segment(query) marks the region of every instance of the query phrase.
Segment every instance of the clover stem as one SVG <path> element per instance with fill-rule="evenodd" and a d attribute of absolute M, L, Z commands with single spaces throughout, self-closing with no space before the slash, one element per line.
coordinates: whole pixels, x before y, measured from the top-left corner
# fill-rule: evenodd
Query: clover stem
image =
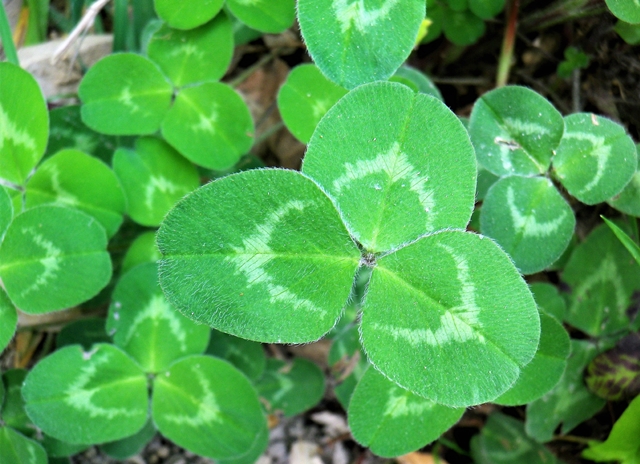
<path fill-rule="evenodd" d="M 4 3 L 0 1 L 0 41 L 1 41 L 8 61 L 16 66 L 20 66 L 18 57 L 12 35 L 11 29 L 5 9 Z"/>
<path fill-rule="evenodd" d="M 507 11 L 507 24 L 498 65 L 498 69 L 496 87 L 501 87 L 506 85 L 508 80 L 512 60 L 516 34 L 519 5 L 519 0 L 512 0 Z"/>

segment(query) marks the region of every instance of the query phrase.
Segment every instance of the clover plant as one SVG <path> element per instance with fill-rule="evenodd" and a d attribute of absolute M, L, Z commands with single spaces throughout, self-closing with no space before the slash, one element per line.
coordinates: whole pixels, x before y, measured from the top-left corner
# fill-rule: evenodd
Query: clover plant
<path fill-rule="evenodd" d="M 0 62 L 0 349 L 7 347 L 17 330 L 19 311 L 35 316 L 79 306 L 92 308 L 91 316 L 71 321 L 52 339 L 48 337 L 31 370 L 13 369 L 4 372 L 0 384 L 0 463 L 40 463 L 73 455 L 93 445 L 120 461 L 138 452 L 157 434 L 197 454 L 225 463 L 254 463 L 269 444 L 268 417 L 300 415 L 326 398 L 325 371 L 300 357 L 268 358 L 261 343 L 308 343 L 327 336 L 331 344 L 328 358 L 335 395 L 346 412 L 353 438 L 379 456 L 396 457 L 428 445 L 457 423 L 467 407 L 489 402 L 506 406 L 526 405 L 525 423 L 495 412 L 470 445 L 475 462 L 557 462 L 544 446 L 560 424 L 564 434 L 595 414 L 609 398 L 634 395 L 638 377 L 616 363 L 640 327 L 640 320 L 632 310 L 634 293 L 640 290 L 637 218 L 640 214 L 639 150 L 620 123 L 589 113 L 563 115 L 541 95 L 523 86 L 504 86 L 479 96 L 467 121 L 454 115 L 429 77 L 405 63 L 416 42 L 432 40 L 442 32 L 457 45 L 471 44 L 484 33 L 485 23 L 503 10 L 504 0 L 192 0 L 154 0 L 155 14 L 142 35 L 126 42 L 143 46 L 106 56 L 87 70 L 78 89 L 79 104 L 49 110 L 34 77 L 14 64 Z M 236 46 L 248 39 L 289 30 L 296 19 L 312 62 L 295 65 L 278 91 L 277 106 L 286 127 L 307 148 L 300 171 L 268 167 L 249 152 L 256 141 L 256 125 L 244 97 L 227 76 Z M 591 443 L 583 456 L 600 460 L 637 458 L 637 446 L 618 451 L 634 430 L 637 398 L 616 424 L 606 443 Z M 594 204 L 613 221 L 586 229 L 576 227 L 580 212 Z M 640 22 L 634 2 L 606 0 L 611 11 L 627 24 Z"/>

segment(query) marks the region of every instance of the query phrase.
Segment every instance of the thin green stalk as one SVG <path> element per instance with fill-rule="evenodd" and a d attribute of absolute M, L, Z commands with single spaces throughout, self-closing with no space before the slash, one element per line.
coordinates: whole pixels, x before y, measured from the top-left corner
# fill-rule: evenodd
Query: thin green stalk
<path fill-rule="evenodd" d="M 8 61 L 20 67 L 18 56 L 13 40 L 12 33 L 6 13 L 4 3 L 0 0 L 0 41 L 1 41 Z"/>
<path fill-rule="evenodd" d="M 113 52 L 117 52 L 126 50 L 127 37 L 129 25 L 129 19 L 128 10 L 129 4 L 128 0 L 115 0 L 114 5 L 114 29 Z"/>
<path fill-rule="evenodd" d="M 507 25 L 498 64 L 498 70 L 497 74 L 496 87 L 501 87 L 507 84 L 512 61 L 516 35 L 519 6 L 519 0 L 512 0 L 509 8 L 507 11 Z"/>
<path fill-rule="evenodd" d="M 261 67 L 265 65 L 276 57 L 274 53 L 269 53 L 261 58 L 261 59 L 251 66 L 239 74 L 236 78 L 229 82 L 229 85 L 234 88 L 238 86 L 248 78 L 254 72 Z"/>

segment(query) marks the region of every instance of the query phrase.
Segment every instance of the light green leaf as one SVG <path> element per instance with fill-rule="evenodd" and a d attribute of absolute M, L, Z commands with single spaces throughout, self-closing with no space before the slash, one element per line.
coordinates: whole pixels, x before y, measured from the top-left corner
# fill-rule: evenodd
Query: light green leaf
<path fill-rule="evenodd" d="M 175 363 L 165 372 L 155 377 L 152 404 L 152 414 L 154 422 L 163 435 L 178 445 L 196 454 L 215 459 L 227 459 L 239 457 L 248 452 L 256 441 L 267 424 L 256 392 L 245 376 L 227 362 L 208 356 L 190 356 Z"/>
<path fill-rule="evenodd" d="M 508 257 L 488 238 L 460 231 L 446 231 L 424 237 L 405 247 L 378 260 L 373 272 L 361 318 L 361 341 L 370 361 L 391 380 L 419 395 L 445 405 L 455 407 L 474 405 L 493 400 L 508 389 L 518 377 L 522 369 L 534 356 L 540 336 L 540 325 L 538 311 L 526 284 Z"/>
<path fill-rule="evenodd" d="M 216 16 L 223 6 L 224 0 L 190 0 L 188 3 L 183 0 L 154 0 L 155 8 L 158 16 L 166 22 L 172 27 L 178 29 L 193 29 L 207 22 L 215 16 Z"/>
<path fill-rule="evenodd" d="M 0 243 L 2 243 L 2 240 L 7 229 L 13 218 L 13 206 L 11 198 L 8 192 L 4 187 L 0 186 Z"/>
<path fill-rule="evenodd" d="M 627 23 L 636 24 L 640 23 L 640 0 L 605 0 L 608 7 L 613 15 Z"/>
<path fill-rule="evenodd" d="M 471 12 L 482 19 L 487 20 L 492 18 L 502 11 L 505 5 L 505 0 L 469 0 L 469 8 Z"/>
<path fill-rule="evenodd" d="M 24 369 L 10 369 L 3 373 L 2 380 L 5 390 L 5 399 L 0 416 L 4 424 L 28 436 L 33 436 L 35 429 L 34 425 L 26 414 L 25 409 L 24 401 L 22 397 L 22 386 L 28 372 Z"/>
<path fill-rule="evenodd" d="M 475 463 L 480 464 L 511 464 L 516 463 L 539 464 L 560 464 L 557 458 L 544 446 L 531 439 L 525 432 L 523 422 L 498 412 L 494 412 L 489 418 L 479 435 L 473 437 L 471 443 L 471 453 Z"/>
<path fill-rule="evenodd" d="M 555 317 L 559 321 L 563 321 L 566 313 L 566 302 L 559 293 L 558 288 L 554 285 L 542 282 L 533 282 L 529 287 L 539 308 L 551 316 Z"/>
<path fill-rule="evenodd" d="M 552 163 L 557 177 L 570 194 L 585 204 L 591 205 L 605 201 L 620 193 L 636 172 L 637 162 L 637 153 L 635 145 L 622 126 L 608 119 L 588 113 L 577 113 L 565 117 L 565 131 Z"/>
<path fill-rule="evenodd" d="M 162 257 L 156 243 L 156 235 L 155 231 L 149 231 L 141 234 L 133 241 L 126 253 L 121 266 L 121 271 L 123 274 L 132 268 L 140 264 L 157 262 Z"/>
<path fill-rule="evenodd" d="M 268 413 L 274 413 L 281 410 L 286 417 L 291 417 L 310 409 L 320 402 L 324 394 L 325 388 L 324 374 L 316 364 L 303 358 L 295 358 L 291 363 L 272 358 L 268 358 L 266 368 L 261 378 L 255 382 L 256 389 L 266 404 Z"/>
<path fill-rule="evenodd" d="M 151 137 L 144 137 L 136 140 L 135 150 L 123 149 L 117 150 L 114 156 L 113 165 L 114 170 L 123 188 L 127 202 L 127 211 L 133 220 L 142 225 L 151 226 L 158 226 L 169 210 L 178 200 L 199 186 L 199 177 L 196 168 L 164 141 Z"/>
<path fill-rule="evenodd" d="M 260 457 L 267 448 L 269 444 L 269 430 L 265 423 L 265 427 L 259 432 L 259 434 L 251 448 L 247 453 L 238 458 L 232 459 L 227 459 L 217 460 L 218 464 L 254 464 L 258 462 Z"/>
<path fill-rule="evenodd" d="M 626 214 L 631 215 L 636 217 L 640 217 L 640 170 L 637 169 L 630 181 L 619 194 L 608 200 L 607 203 L 618 210 Z M 635 146 L 638 157 L 640 161 L 640 144 Z"/>
<path fill-rule="evenodd" d="M 17 313 L 15 308 L 4 290 L 0 286 L 0 353 L 2 353 L 12 339 L 15 333 L 17 325 Z M 0 400 L 0 406 L 2 404 Z"/>
<path fill-rule="evenodd" d="M 165 24 L 154 33 L 148 45 L 148 57 L 157 64 L 163 72 L 173 83 L 175 87 L 182 87 L 186 85 L 219 80 L 225 73 L 231 61 L 234 46 L 231 22 L 226 14 L 222 12 L 209 22 L 195 29 L 184 31 L 173 29 Z"/>
<path fill-rule="evenodd" d="M 319 121 L 334 104 L 347 93 L 346 89 L 335 84 L 326 78 L 314 64 L 303 64 L 292 69 L 280 90 L 277 99 L 278 107 L 284 123 L 294 136 L 303 143 L 308 143 Z"/>
<path fill-rule="evenodd" d="M 633 257 L 640 266 L 640 246 L 636 243 L 621 229 L 614 223 L 602 216 L 601 216 L 604 221 L 607 225 L 613 232 L 618 239 L 625 247 Z"/>
<path fill-rule="evenodd" d="M 95 218 L 105 229 L 110 238 L 119 230 L 125 210 L 125 198 L 117 178 L 111 169 L 101 161 L 80 151 L 73 149 L 67 149 L 61 151 L 41 164 L 35 173 L 29 180 L 26 187 L 26 206 L 29 208 L 43 204 L 55 203 L 78 209 Z"/>
<path fill-rule="evenodd" d="M 30 314 L 36 314 L 68 308 L 85 301 L 97 294 L 108 282 L 112 273 L 110 257 L 106 250 L 107 240 L 104 228 L 92 217 L 79 211 L 60 206 L 44 205 L 27 210 L 16 217 L 8 229 L 0 250 L 0 275 L 10 298 L 19 309 Z"/>
<path fill-rule="evenodd" d="M 238 94 L 228 85 L 221 83 L 206 83 L 201 85 L 184 89 L 178 94 L 172 107 L 162 123 L 162 134 L 167 141 L 183 155 L 194 163 L 210 169 L 222 170 L 233 166 L 251 147 L 254 129 L 252 118 L 246 105 Z"/>
<path fill-rule="evenodd" d="M 106 163 L 110 164 L 113 153 L 119 145 L 123 143 L 123 137 L 111 136 L 99 133 L 89 128 L 82 122 L 81 115 L 81 107 L 78 105 L 70 105 L 51 110 L 49 114 L 50 120 L 50 135 L 45 156 L 50 156 L 64 149 L 76 149 L 94 156 Z"/>
<path fill-rule="evenodd" d="M 218 331 L 213 331 L 207 348 L 206 353 L 225 360 L 229 362 L 246 375 L 250 380 L 255 380 L 261 377 L 265 369 L 266 363 L 266 356 L 263 348 L 261 344 L 229 335 Z"/>
<path fill-rule="evenodd" d="M 53 353 L 42 360 L 32 369 L 25 380 L 22 392 L 25 400 L 27 413 L 36 425 L 52 437 L 71 443 L 88 444 L 117 440 L 131 435 L 139 431 L 147 421 L 148 407 L 147 380 L 144 374 L 135 362 L 118 348 L 107 344 L 97 344 L 91 351 L 85 352 L 77 345 L 66 347 Z"/>
<path fill-rule="evenodd" d="M 81 345 L 88 352 L 94 344 L 101 343 L 110 343 L 112 338 L 107 335 L 105 327 L 106 322 L 104 318 L 95 318 L 89 318 L 76 320 L 64 326 L 57 335 L 56 340 L 56 347 L 59 349 L 65 346 L 76 345 Z"/>
<path fill-rule="evenodd" d="M 349 89 L 365 83 L 389 78 L 406 59 L 414 46 L 420 25 L 425 16 L 425 0 L 358 0 L 351 2 L 347 0 L 298 0 L 298 19 L 303 37 L 313 60 L 327 77 L 337 84 Z"/>
<path fill-rule="evenodd" d="M 611 334 L 627 329 L 630 322 L 627 310 L 630 304 L 630 297 L 640 281 L 640 268 L 609 228 L 602 224 L 590 233 L 586 240 L 575 249 L 562 274 L 562 280 L 572 287 L 572 297 L 565 321 L 573 326 L 593 336 Z"/>
<path fill-rule="evenodd" d="M 2 62 L 0 66 L 0 177 L 21 186 L 43 155 L 47 144 L 49 118 L 45 101 L 41 89 L 33 77 L 26 71 L 8 62 Z"/>
<path fill-rule="evenodd" d="M 336 202 L 351 233 L 369 252 L 387 251 L 427 233 L 446 228 L 464 228 L 470 220 L 474 202 L 476 167 L 474 153 L 466 132 L 459 120 L 443 103 L 432 97 L 415 93 L 405 86 L 397 83 L 378 82 L 361 86 L 348 94 L 335 105 L 320 122 L 309 144 L 302 170 L 321 185 Z"/>
<path fill-rule="evenodd" d="M 541 337 L 537 352 L 531 362 L 524 367 L 516 383 L 506 392 L 496 399 L 495 403 L 503 405 L 519 405 L 526 404 L 539 398 L 548 392 L 560 381 L 566 366 L 566 361 L 570 351 L 570 340 L 566 331 L 558 320 L 541 311 L 540 315 L 541 327 Z"/>
<path fill-rule="evenodd" d="M 284 31 L 292 26 L 295 18 L 295 0 L 227 0 L 227 5 L 229 9 L 238 19 L 251 28 L 267 33 L 279 33 Z"/>
<path fill-rule="evenodd" d="M 347 299 L 360 257 L 360 253 L 348 234 L 332 202 L 314 182 L 297 172 L 282 170 L 252 170 L 222 178 L 198 189 L 180 202 L 166 217 L 158 233 L 158 245 L 164 257 L 160 262 L 160 283 L 169 301 L 186 315 L 222 331 L 255 341 L 290 343 L 302 343 L 316 340 L 334 326 Z"/>
<path fill-rule="evenodd" d="M 112 135 L 140 135 L 151 134 L 157 131 L 171 104 L 173 89 L 156 65 L 144 57 L 130 53 L 120 53 L 107 56 L 93 65 L 85 75 L 80 84 L 78 94 L 83 104 L 81 110 L 82 119 L 85 124 L 96 131 Z"/>
<path fill-rule="evenodd" d="M 524 274 L 532 274 L 543 270 L 556 261 L 568 246 L 573 235 L 576 222 L 573 211 L 549 179 L 541 177 L 526 177 L 512 176 L 501 179 L 492 186 L 485 198 L 482 206 L 480 220 L 482 233 L 492 238 L 511 256 L 520 272 Z"/>
<path fill-rule="evenodd" d="M 156 433 L 156 429 L 151 419 L 149 419 L 143 428 L 138 432 L 131 436 L 120 440 L 107 443 L 101 445 L 100 449 L 109 456 L 118 460 L 125 460 L 137 454 L 149 443 Z"/>
<path fill-rule="evenodd" d="M 625 464 L 637 464 L 640 460 L 640 429 L 640 396 L 637 396 L 630 404 L 613 426 L 609 436 L 605 442 L 590 441 L 589 446 L 582 454 L 583 457 L 597 462 L 603 462 L 616 461 Z"/>
<path fill-rule="evenodd" d="M 113 338 L 115 344 L 121 348 L 136 360 L 146 373 L 156 373 L 167 368 L 176 360 L 188 355 L 203 353 L 209 341 L 210 330 L 208 326 L 198 324 L 173 309 L 166 300 L 158 283 L 157 263 L 146 263 L 138 266 L 126 273 L 119 281 L 114 291 L 108 315 L 106 329 Z"/>
<path fill-rule="evenodd" d="M 525 427 L 528 435 L 539 442 L 545 442 L 551 440 L 557 427 L 562 423 L 561 433 L 567 433 L 579 424 L 592 416 L 604 406 L 605 401 L 590 393 L 584 384 L 583 378 L 584 370 L 589 363 L 598 353 L 595 345 L 585 341 L 571 340 L 571 351 L 565 371 L 559 383 L 548 393 L 527 405 L 527 418 Z"/>
<path fill-rule="evenodd" d="M 478 162 L 488 170 L 499 176 L 519 175 L 530 176 L 545 173 L 549 168 L 552 156 L 561 139 L 564 129 L 564 124 L 561 115 L 548 100 L 528 88 L 516 86 L 508 86 L 496 89 L 485 94 L 475 102 L 470 118 L 469 133 L 478 157 Z"/>
<path fill-rule="evenodd" d="M 0 428 L 0 461 L 4 464 L 48 464 L 47 454 L 40 444 L 35 441 L 30 439 L 8 427 L 4 426 Z"/>
<path fill-rule="evenodd" d="M 397 82 L 405 84 L 415 92 L 419 92 L 428 95 L 432 96 L 442 101 L 444 100 L 439 90 L 433 82 L 424 74 L 418 70 L 407 65 L 402 65 L 389 80 L 392 82 Z"/>
<path fill-rule="evenodd" d="M 463 11 L 452 11 L 449 9 L 444 12 L 442 20 L 442 26 L 445 37 L 454 44 L 460 46 L 466 46 L 475 43 L 478 39 L 484 35 L 486 28 L 484 21 L 467 10 Z"/>
<path fill-rule="evenodd" d="M 615 25 L 614 29 L 618 34 L 627 44 L 632 45 L 636 45 L 640 44 L 640 24 L 631 24 L 621 20 L 619 20 Z"/>
<path fill-rule="evenodd" d="M 355 440 L 362 445 L 371 449 L 376 455 L 384 457 L 395 457 L 417 450 L 436 439 L 459 420 L 464 412 L 464 408 L 448 408 L 421 397 L 393 383 L 372 367 L 370 367 L 359 382 L 350 401 L 348 412 L 349 426 Z"/>

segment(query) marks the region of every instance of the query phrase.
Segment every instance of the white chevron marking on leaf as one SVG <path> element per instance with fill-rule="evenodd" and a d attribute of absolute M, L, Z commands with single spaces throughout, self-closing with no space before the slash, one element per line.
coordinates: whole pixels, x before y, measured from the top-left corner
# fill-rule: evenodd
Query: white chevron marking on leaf
<path fill-rule="evenodd" d="M 317 313 L 323 318 L 327 312 L 309 300 L 301 298 L 282 285 L 277 284 L 272 276 L 267 273 L 265 266 L 274 258 L 273 253 L 269 246 L 275 227 L 292 211 L 302 211 L 314 203 L 292 200 L 268 215 L 263 224 L 256 225 L 256 233 L 244 239 L 242 247 L 233 247 L 236 255 L 227 256 L 225 260 L 231 261 L 237 268 L 237 273 L 243 274 L 247 280 L 247 286 L 251 287 L 260 284 L 265 286 L 270 296 L 270 302 L 275 303 L 279 302 L 291 305 L 295 309 L 302 308 Z"/>
<path fill-rule="evenodd" d="M 588 298 L 589 290 L 594 286 L 600 283 L 610 282 L 614 288 L 618 312 L 622 314 L 625 312 L 627 305 L 626 291 L 619 272 L 614 258 L 608 253 L 600 262 L 599 267 L 582 281 L 575 289 L 575 293 L 577 300 Z"/>
<path fill-rule="evenodd" d="M 28 150 L 36 150 L 36 141 L 30 136 L 26 130 L 19 129 L 15 123 L 10 119 L 8 114 L 4 110 L 4 109 L 0 104 L 0 151 L 4 148 L 6 142 L 11 141 L 15 145 L 20 145 L 24 147 Z"/>
<path fill-rule="evenodd" d="M 198 131 L 202 131 L 206 132 L 215 133 L 215 125 L 219 118 L 219 114 L 217 106 L 213 106 L 208 117 L 202 114 L 199 114 L 199 119 L 198 124 L 193 127 Z"/>
<path fill-rule="evenodd" d="M 39 288 L 47 283 L 51 278 L 55 276 L 60 269 L 60 257 L 62 254 L 62 250 L 58 248 L 50 241 L 40 234 L 33 228 L 29 227 L 30 228 L 23 228 L 21 233 L 31 235 L 35 244 L 45 250 L 45 256 L 39 260 L 44 268 L 43 272 L 38 275 L 31 285 L 24 289 L 21 293 L 23 297 Z"/>
<path fill-rule="evenodd" d="M 121 103 L 131 111 L 131 113 L 135 113 L 140 111 L 140 106 L 133 101 L 133 97 L 129 87 L 125 87 L 120 94 L 117 100 Z"/>
<path fill-rule="evenodd" d="M 181 414 L 163 414 L 162 417 L 166 420 L 179 425 L 186 425 L 197 428 L 205 425 L 209 425 L 216 422 L 222 422 L 220 415 L 221 411 L 210 382 L 204 375 L 200 369 L 198 363 L 190 368 L 198 384 L 202 391 L 202 396 L 197 398 L 197 412 L 191 415 Z"/>
<path fill-rule="evenodd" d="M 384 415 L 392 418 L 396 418 L 404 416 L 419 416 L 432 409 L 433 403 L 432 403 L 425 399 L 421 401 L 410 400 L 407 394 L 396 388 L 393 388 L 389 393 L 389 397 L 385 406 Z"/>
<path fill-rule="evenodd" d="M 548 236 L 556 232 L 567 216 L 566 210 L 558 217 L 550 221 L 544 222 L 538 222 L 533 211 L 532 214 L 525 215 L 521 213 L 519 208 L 515 203 L 515 193 L 513 187 L 509 186 L 507 190 L 507 203 L 515 230 L 521 233 L 526 237 L 533 237 Z"/>
<path fill-rule="evenodd" d="M 179 191 L 179 186 L 178 186 L 162 176 L 150 176 L 149 180 L 145 188 L 145 199 L 144 203 L 148 210 L 153 210 L 153 202 L 155 194 L 159 191 L 164 194 L 174 194 Z"/>
<path fill-rule="evenodd" d="M 186 333 L 183 329 L 182 325 L 177 313 L 167 302 L 163 295 L 153 295 L 151 299 L 145 308 L 137 314 L 135 318 L 129 327 L 125 337 L 125 343 L 128 343 L 135 334 L 140 324 L 149 319 L 156 321 L 165 320 L 168 324 L 171 332 L 180 346 L 180 351 L 187 352 L 186 337 Z"/>
<path fill-rule="evenodd" d="M 588 133 L 578 132 L 569 132 L 564 135 L 565 138 L 575 140 L 588 141 L 592 146 L 589 156 L 594 157 L 597 163 L 596 172 L 592 180 L 581 189 L 579 193 L 583 194 L 589 192 L 599 184 L 605 172 L 608 160 L 611 155 L 611 146 L 606 144 L 605 138 Z"/>
<path fill-rule="evenodd" d="M 387 18 L 391 10 L 398 4 L 400 0 L 386 0 L 380 8 L 369 10 L 365 8 L 365 0 L 348 1 L 350 0 L 333 0 L 333 9 L 341 27 L 341 32 L 345 33 L 350 29 L 353 24 L 360 33 L 364 32 L 369 28 L 375 26 L 378 21 Z"/>
<path fill-rule="evenodd" d="M 543 125 L 532 122 L 520 120 L 521 119 L 505 117 L 503 120 L 505 124 L 511 131 L 526 135 L 531 135 L 535 134 L 542 135 L 546 135 L 550 134 L 550 130 Z"/>
<path fill-rule="evenodd" d="M 84 357 L 87 362 L 78 375 L 73 383 L 69 386 L 65 392 L 64 402 L 69 406 L 75 409 L 85 412 L 91 417 L 103 417 L 110 420 L 117 416 L 133 417 L 137 415 L 139 411 L 132 411 L 126 408 L 118 407 L 111 407 L 107 408 L 96 405 L 93 401 L 93 396 L 101 390 L 101 387 L 91 388 L 87 388 L 96 375 L 101 371 L 100 367 L 108 362 L 110 358 L 110 354 L 106 352 L 98 353 L 85 353 Z"/>
<path fill-rule="evenodd" d="M 50 165 L 48 170 L 50 175 L 51 188 L 56 195 L 57 201 L 71 206 L 76 206 L 79 202 L 78 198 L 74 195 L 68 192 L 61 186 L 60 179 L 60 173 L 56 166 Z"/>

